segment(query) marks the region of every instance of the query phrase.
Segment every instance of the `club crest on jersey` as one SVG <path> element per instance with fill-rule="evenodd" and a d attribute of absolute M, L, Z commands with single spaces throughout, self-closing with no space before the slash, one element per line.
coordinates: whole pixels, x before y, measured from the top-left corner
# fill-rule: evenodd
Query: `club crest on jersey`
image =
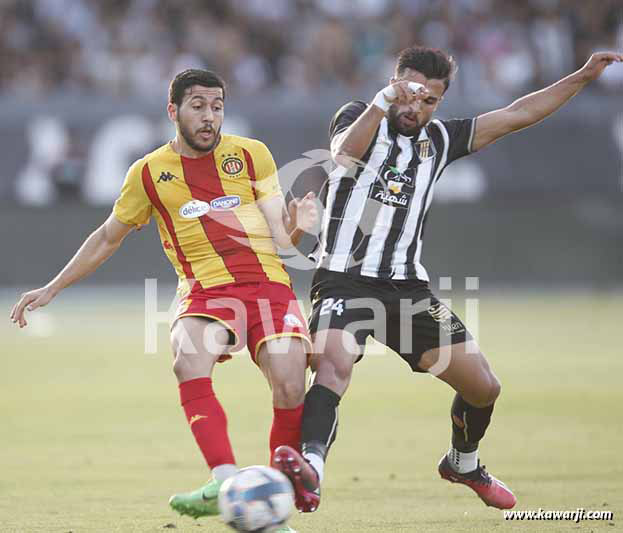
<path fill-rule="evenodd" d="M 421 141 L 416 142 L 414 146 L 418 156 L 421 161 L 427 159 L 434 156 L 435 152 L 430 140 L 426 139 Z"/>
<path fill-rule="evenodd" d="M 210 211 L 210 204 L 206 202 L 199 200 L 191 200 L 183 205 L 179 210 L 180 217 L 187 219 L 191 219 L 198 218 L 206 214 Z"/>
<path fill-rule="evenodd" d="M 221 165 L 222 170 L 228 175 L 233 176 L 237 175 L 242 171 L 244 166 L 242 161 L 239 157 L 231 156 L 225 158 Z"/>
<path fill-rule="evenodd" d="M 220 211 L 228 210 L 233 209 L 237 207 L 241 204 L 240 196 L 234 195 L 229 195 L 216 198 L 212 200 L 210 205 L 213 210 Z"/>
<path fill-rule="evenodd" d="M 446 307 L 440 303 L 436 303 L 428 307 L 428 312 L 431 316 L 436 322 L 443 322 L 451 318 L 452 315 L 450 310 Z"/>

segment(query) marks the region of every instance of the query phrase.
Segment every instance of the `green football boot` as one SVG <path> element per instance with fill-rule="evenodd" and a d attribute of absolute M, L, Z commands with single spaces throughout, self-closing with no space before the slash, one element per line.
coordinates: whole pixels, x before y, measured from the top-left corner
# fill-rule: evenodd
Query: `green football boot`
<path fill-rule="evenodd" d="M 169 501 L 169 506 L 182 515 L 188 515 L 196 519 L 201 517 L 210 516 L 214 516 L 219 514 L 218 503 L 218 494 L 222 482 L 213 479 L 202 487 L 194 491 L 185 493 L 176 494 L 171 497 Z"/>
<path fill-rule="evenodd" d="M 288 526 L 284 526 L 274 531 L 276 532 L 273 533 L 297 533 L 296 530 L 295 530 Z"/>

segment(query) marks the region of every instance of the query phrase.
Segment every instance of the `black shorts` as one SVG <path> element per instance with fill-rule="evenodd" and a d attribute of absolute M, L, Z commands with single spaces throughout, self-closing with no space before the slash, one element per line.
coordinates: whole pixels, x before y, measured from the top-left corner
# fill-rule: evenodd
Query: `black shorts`
<path fill-rule="evenodd" d="M 310 334 L 329 329 L 347 330 L 353 334 L 363 353 L 368 335 L 395 351 L 406 361 L 414 372 L 426 372 L 417 366 L 423 353 L 431 349 L 465 342 L 473 339 L 466 327 L 456 315 L 433 295 L 427 282 L 419 280 L 386 280 L 318 269 L 314 276 L 311 292 L 312 308 L 310 322 Z"/>

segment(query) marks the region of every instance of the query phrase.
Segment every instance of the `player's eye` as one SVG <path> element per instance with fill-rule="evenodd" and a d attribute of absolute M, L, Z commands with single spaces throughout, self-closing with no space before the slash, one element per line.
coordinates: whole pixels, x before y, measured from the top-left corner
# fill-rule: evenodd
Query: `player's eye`
<path fill-rule="evenodd" d="M 219 112 L 223 110 L 222 106 L 214 106 L 213 109 L 215 112 Z"/>

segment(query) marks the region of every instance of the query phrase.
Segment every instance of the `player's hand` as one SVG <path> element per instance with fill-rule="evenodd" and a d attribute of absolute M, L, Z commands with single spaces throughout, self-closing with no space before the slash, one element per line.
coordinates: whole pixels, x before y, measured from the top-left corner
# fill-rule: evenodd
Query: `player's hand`
<path fill-rule="evenodd" d="M 22 294 L 21 298 L 14 306 L 11 312 L 10 317 L 13 323 L 18 323 L 19 327 L 22 328 L 28 324 L 24 316 L 25 310 L 32 311 L 38 308 L 46 305 L 53 299 L 56 294 L 56 292 L 49 287 L 43 287 Z"/>
<path fill-rule="evenodd" d="M 314 228 L 318 220 L 318 210 L 316 204 L 314 192 L 308 192 L 303 199 L 295 198 L 289 202 L 288 209 L 291 220 L 295 227 L 302 230 L 302 231 L 309 232 Z"/>
<path fill-rule="evenodd" d="M 392 104 L 396 103 L 400 105 L 405 104 L 407 105 L 417 101 L 421 101 L 429 96 L 429 91 L 424 85 L 411 81 L 401 80 L 393 83 L 387 86 L 376 95 L 372 103 L 386 112 Z"/>
<path fill-rule="evenodd" d="M 616 62 L 623 62 L 623 53 L 607 52 L 599 52 L 591 55 L 587 62 L 580 70 L 582 74 L 588 82 L 595 80 L 602 74 L 606 67 Z"/>

